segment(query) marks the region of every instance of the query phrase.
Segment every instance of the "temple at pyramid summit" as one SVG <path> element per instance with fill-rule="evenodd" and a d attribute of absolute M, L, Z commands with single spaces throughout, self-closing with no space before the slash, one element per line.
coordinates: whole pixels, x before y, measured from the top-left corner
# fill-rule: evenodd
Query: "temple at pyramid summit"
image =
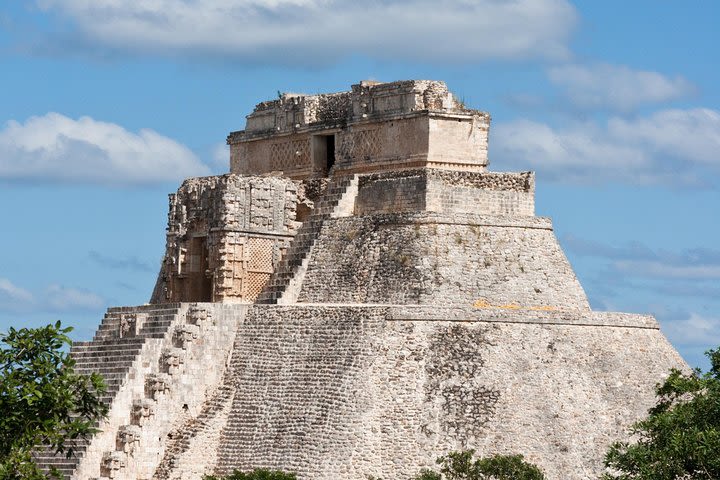
<path fill-rule="evenodd" d="M 556 238 L 550 218 L 534 216 L 535 174 L 488 171 L 489 113 L 465 108 L 441 81 L 412 80 L 387 83 L 362 81 L 346 92 L 315 95 L 285 94 L 257 105 L 242 130 L 229 133 L 230 167 L 226 175 L 188 179 L 170 196 L 165 253 L 154 291 L 147 305 L 109 308 L 92 341 L 73 343 L 72 352 L 81 373 L 97 371 L 107 379 L 110 414 L 98 434 L 78 445 L 78 456 L 68 459 L 38 452 L 39 462 L 58 467 L 66 479 L 183 480 L 263 467 L 297 473 L 302 480 L 406 479 L 435 464 L 437 456 L 472 447 L 479 455 L 520 454 L 543 469 L 549 480 L 597 479 L 609 443 L 628 438 L 628 428 L 654 404 L 654 387 L 672 367 L 687 368 L 650 315 L 592 311 L 586 296 Z"/>

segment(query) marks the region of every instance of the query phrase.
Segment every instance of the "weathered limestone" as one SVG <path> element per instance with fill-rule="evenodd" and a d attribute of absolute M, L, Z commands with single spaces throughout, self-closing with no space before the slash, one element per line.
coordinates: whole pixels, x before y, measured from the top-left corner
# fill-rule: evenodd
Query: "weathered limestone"
<path fill-rule="evenodd" d="M 649 316 L 591 311 L 583 290 L 556 239 L 550 219 L 534 216 L 534 174 L 486 172 L 489 114 L 463 108 L 442 82 L 406 81 L 389 83 L 363 82 L 340 94 L 288 95 L 257 105 L 244 131 L 230 133 L 231 174 L 187 180 L 170 199 L 166 254 L 150 306 L 110 308 L 93 341 L 72 346 L 81 372 L 97 370 L 108 378 L 110 415 L 91 442 L 80 445 L 81 458 L 66 461 L 38 452 L 45 465 L 58 464 L 67 479 L 197 480 L 205 474 L 264 467 L 297 472 L 302 480 L 402 479 L 410 477 L 450 450 L 473 448 L 480 454 L 520 453 L 543 468 L 550 480 L 598 479 L 608 443 L 627 437 L 627 428 L 653 405 L 653 387 L 673 367 L 687 367 Z"/>
<path fill-rule="evenodd" d="M 295 183 L 279 177 L 242 177 L 235 175 L 187 179 L 176 193 L 170 196 L 166 253 L 151 303 L 161 303 L 183 301 L 215 301 L 252 303 L 265 286 L 293 235 L 296 227 L 295 214 L 297 199 Z"/>
<path fill-rule="evenodd" d="M 487 143 L 490 118 L 489 113 L 466 109 L 448 90 L 443 82 L 417 80 L 391 83 L 365 82 L 352 86 L 352 91 L 326 95 L 283 95 L 277 100 L 260 103 L 248 117 L 246 130 L 231 133 L 228 137 L 231 153 L 231 172 L 245 175 L 279 171 L 289 178 L 300 179 L 326 174 L 331 169 L 340 174 L 385 171 L 421 167 L 485 171 L 487 164 Z"/>

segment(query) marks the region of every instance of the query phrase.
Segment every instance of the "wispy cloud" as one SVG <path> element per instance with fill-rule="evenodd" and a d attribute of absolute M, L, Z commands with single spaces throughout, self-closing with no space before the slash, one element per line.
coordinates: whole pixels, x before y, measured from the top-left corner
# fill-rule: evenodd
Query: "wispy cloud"
<path fill-rule="evenodd" d="M 212 159 L 212 165 L 215 170 L 220 173 L 227 173 L 230 168 L 230 150 L 228 145 L 224 142 L 215 145 L 212 149 L 211 157 Z"/>
<path fill-rule="evenodd" d="M 642 105 L 667 102 L 681 98 L 695 92 L 695 87 L 689 81 L 681 76 L 670 77 L 657 72 L 636 70 L 626 66 L 601 63 L 584 65 L 577 64 L 557 66 L 548 69 L 547 74 L 552 83 L 564 89 L 564 93 L 572 103 L 581 108 L 606 108 L 621 111 L 631 111 Z"/>
<path fill-rule="evenodd" d="M 181 2 L 170 0 L 149 0 L 141 2 L 120 2 L 116 0 L 36 0 L 42 9 L 56 13 L 76 24 L 84 38 L 73 42 L 84 44 L 88 48 L 98 44 L 114 50 L 182 56 L 218 56 L 272 64 L 298 64 L 330 62 L 351 54 L 358 53 L 383 58 L 461 62 L 491 59 L 568 58 L 567 42 L 578 18 L 575 8 L 566 0 L 516 0 L 509 2 L 493 0 L 399 0 L 357 2 L 352 0 L 189 0 Z"/>
<path fill-rule="evenodd" d="M 51 284 L 40 291 L 32 292 L 16 285 L 8 279 L 0 277 L 0 311 L 17 312 L 42 311 L 46 312 L 63 311 L 84 311 L 102 309 L 105 305 L 105 300 L 97 294 L 87 290 L 64 286 L 57 284 Z"/>
<path fill-rule="evenodd" d="M 121 258 L 105 255 L 92 249 L 88 255 L 91 260 L 100 265 L 107 268 L 114 269 L 128 270 L 142 272 L 152 272 L 154 269 L 151 264 L 133 256 Z"/>
<path fill-rule="evenodd" d="M 592 183 L 611 180 L 622 181 L 634 184 L 668 184 L 676 186 L 717 185 L 720 166 L 720 112 L 704 108 L 662 110 L 647 116 L 628 119 L 613 116 L 604 124 L 593 121 L 576 123 L 556 128 L 544 123 L 523 119 L 497 125 L 494 130 L 492 149 L 498 164 L 505 168 L 538 168 L 550 179 L 566 183 Z"/>
<path fill-rule="evenodd" d="M 24 304 L 33 301 L 33 296 L 29 291 L 19 287 L 6 278 L 0 278 L 0 308 L 4 307 L 7 308 Z"/>
<path fill-rule="evenodd" d="M 700 280 L 713 279 L 720 279 L 720 265 L 680 265 L 668 263 L 666 261 L 628 260 L 618 261 L 612 263 L 613 268 L 622 273 L 636 276 L 640 276 L 652 278 L 683 279 L 696 279 Z"/>
<path fill-rule="evenodd" d="M 23 124 L 11 119 L 0 132 L 0 178 L 81 183 L 92 183 L 126 185 L 178 180 L 188 176 L 209 174 L 209 169 L 187 147 L 152 130 L 144 129 L 137 133 L 129 132 L 119 125 L 95 120 L 89 117 L 82 117 L 77 120 L 52 112 L 42 116 L 29 118 Z"/>
<path fill-rule="evenodd" d="M 654 279 L 676 279 L 703 280 L 720 279 L 720 250 L 705 248 L 693 248 L 675 252 L 660 249 L 654 250 L 640 242 L 634 241 L 621 246 L 610 245 L 600 242 L 587 240 L 571 235 L 567 235 L 562 238 L 563 243 L 569 251 L 579 255 L 603 258 L 609 261 L 607 265 L 616 273 L 622 273 L 624 277 L 646 277 Z"/>
<path fill-rule="evenodd" d="M 102 297 L 89 291 L 64 286 L 56 284 L 52 284 L 45 290 L 45 308 L 62 311 L 85 310 L 93 310 L 103 308 L 105 302 Z"/>
<path fill-rule="evenodd" d="M 671 342 L 676 345 L 697 345 L 709 347 L 720 345 L 720 317 L 714 317 L 702 315 L 695 313 L 690 313 L 688 317 L 678 318 L 661 319 L 661 328 Z"/>

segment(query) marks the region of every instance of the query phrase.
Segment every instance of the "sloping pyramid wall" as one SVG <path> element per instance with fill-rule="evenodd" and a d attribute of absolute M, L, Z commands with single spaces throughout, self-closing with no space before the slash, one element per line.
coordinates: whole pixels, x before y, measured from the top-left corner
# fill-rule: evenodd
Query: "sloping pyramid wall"
<path fill-rule="evenodd" d="M 549 480 L 597 478 L 608 442 L 624 436 L 627 425 L 644 414 L 653 402 L 652 388 L 671 366 L 682 365 L 682 360 L 664 338 L 652 317 L 628 314 L 494 309 L 337 305 L 297 306 L 253 306 L 239 327 L 221 404 L 175 455 L 174 468 L 161 478 L 195 479 L 199 466 L 220 472 L 266 467 L 298 472 L 300 478 L 319 479 L 406 478 L 433 464 L 435 457 L 453 449 L 476 448 L 480 454 L 521 452 L 547 472 Z"/>
<path fill-rule="evenodd" d="M 653 387 L 672 368 L 686 365 L 665 339 L 653 317 L 591 311 L 583 291 L 556 240 L 549 219 L 534 217 L 523 192 L 532 192 L 532 184 L 495 185 L 477 198 L 499 198 L 513 215 L 470 211 L 457 194 L 433 200 L 432 175 L 403 174 L 379 180 L 403 183 L 401 211 L 393 212 L 366 189 L 374 183 L 355 175 L 327 190 L 318 215 L 311 215 L 313 235 L 304 235 L 298 256 L 269 283 L 267 299 L 286 301 L 289 305 L 185 303 L 111 309 L 93 341 L 73 347 L 83 369 L 112 369 L 111 415 L 77 461 L 61 464 L 67 479 L 198 479 L 204 474 L 265 467 L 297 472 L 302 480 L 359 480 L 371 475 L 389 480 L 410 477 L 448 451 L 474 447 L 480 454 L 521 453 L 545 470 L 550 480 L 597 479 L 608 443 L 626 436 L 626 428 L 653 404 Z M 453 177 L 466 189 L 467 176 L 446 174 L 441 181 Z M 117 350 L 124 344 L 133 345 L 132 352 Z"/>

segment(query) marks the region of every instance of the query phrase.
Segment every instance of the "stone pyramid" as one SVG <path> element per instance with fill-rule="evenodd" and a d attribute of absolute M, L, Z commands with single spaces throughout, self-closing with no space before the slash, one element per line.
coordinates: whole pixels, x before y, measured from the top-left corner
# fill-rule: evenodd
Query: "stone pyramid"
<path fill-rule="evenodd" d="M 673 367 L 686 367 L 651 316 L 592 311 L 583 290 L 556 239 L 550 219 L 534 216 L 534 174 L 487 172 L 490 114 L 465 108 L 440 81 L 405 81 L 389 83 L 362 82 L 347 92 L 311 96 L 288 94 L 258 105 L 247 118 L 246 130 L 230 133 L 230 174 L 186 180 L 170 198 L 165 258 L 149 305 L 109 309 L 92 342 L 76 342 L 71 349 L 81 371 L 99 371 L 108 379 L 110 414 L 95 437 L 78 445 L 79 457 L 67 460 L 38 453 L 40 461 L 58 466 L 68 479 L 199 479 L 203 474 L 264 467 L 296 472 L 301 479 L 326 480 L 402 479 L 410 477 L 448 451 L 473 448 L 480 454 L 521 453 L 544 469 L 550 480 L 597 478 L 608 443 L 625 437 L 627 428 L 653 405 L 653 387 Z"/>

